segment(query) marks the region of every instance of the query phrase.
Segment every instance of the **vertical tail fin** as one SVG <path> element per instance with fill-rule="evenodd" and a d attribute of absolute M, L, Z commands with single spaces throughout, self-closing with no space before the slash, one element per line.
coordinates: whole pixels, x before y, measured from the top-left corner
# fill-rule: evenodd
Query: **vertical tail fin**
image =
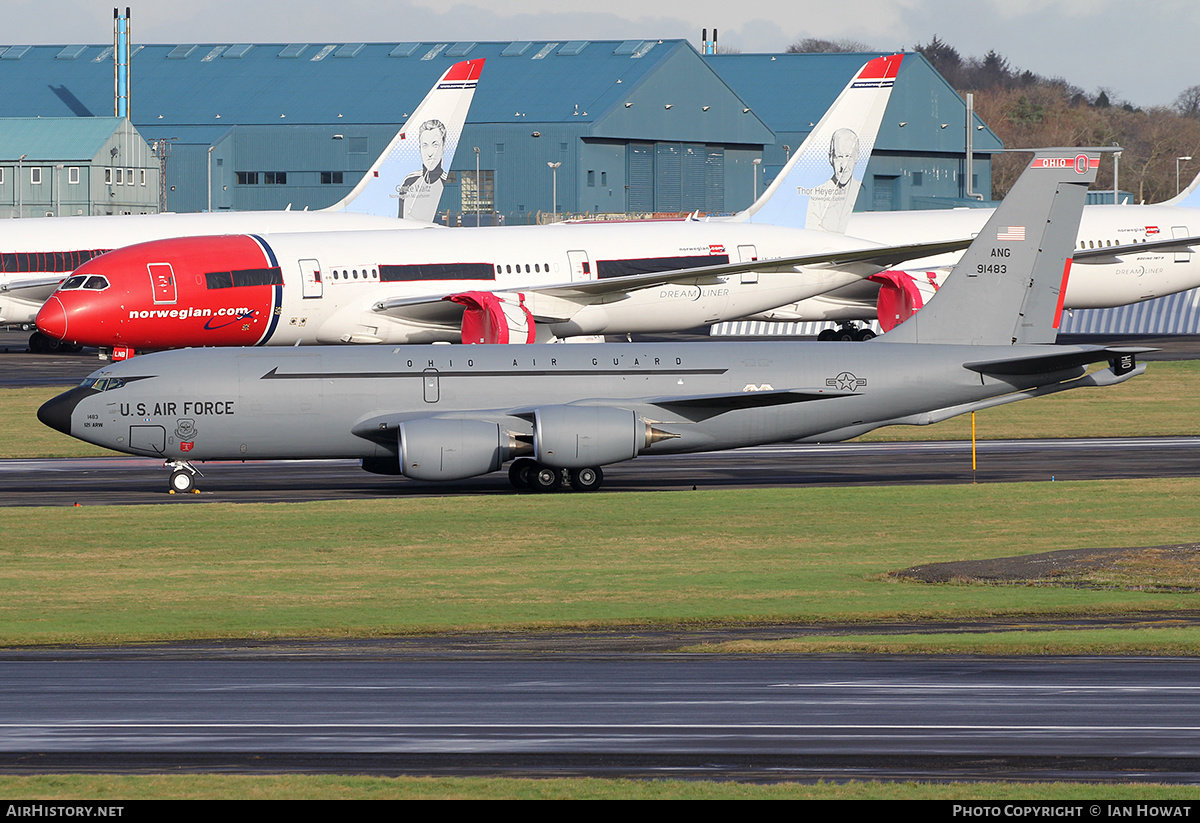
<path fill-rule="evenodd" d="M 1177 206 L 1189 208 L 1200 208 L 1200 173 L 1186 187 L 1175 196 L 1164 201 L 1160 205 L 1164 205 Z"/>
<path fill-rule="evenodd" d="M 483 58 L 456 63 L 446 71 L 353 190 L 343 200 L 324 210 L 407 218 L 432 222 L 438 210 L 445 174 L 450 167 L 484 62 Z"/>
<path fill-rule="evenodd" d="M 761 197 L 738 217 L 744 221 L 844 233 L 860 189 L 862 180 L 903 56 L 897 54 L 873 59 L 859 70 Z"/>
<path fill-rule="evenodd" d="M 1088 187 L 1095 180 L 1102 149 L 1057 148 L 1036 150 L 1034 158 L 937 292 L 920 311 L 877 340 L 884 342 L 969 344 L 991 345 L 1053 343 L 1056 338 L 1072 255 Z"/>

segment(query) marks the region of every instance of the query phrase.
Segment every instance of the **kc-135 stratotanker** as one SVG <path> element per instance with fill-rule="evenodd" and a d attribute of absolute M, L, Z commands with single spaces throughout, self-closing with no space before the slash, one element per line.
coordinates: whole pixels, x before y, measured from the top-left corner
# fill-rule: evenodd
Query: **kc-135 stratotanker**
<path fill-rule="evenodd" d="M 428 346 L 195 349 L 150 354 L 107 366 L 38 410 L 43 423 L 80 439 L 122 452 L 163 458 L 171 470 L 171 491 L 194 490 L 199 460 L 359 458 L 365 470 L 426 480 L 457 480 L 497 471 L 510 461 L 509 478 L 520 489 L 551 490 L 566 482 L 579 491 L 601 485 L 603 466 L 646 455 L 710 451 L 783 441 L 841 441 L 885 425 L 932 423 L 967 412 L 1075 388 L 1118 384 L 1144 371 L 1135 356 L 1148 349 L 1054 345 L 1073 245 L 1087 188 L 1095 178 L 1100 149 L 1044 149 L 1040 151 L 929 304 L 894 330 L 867 343 L 720 343 L 487 346 Z"/>

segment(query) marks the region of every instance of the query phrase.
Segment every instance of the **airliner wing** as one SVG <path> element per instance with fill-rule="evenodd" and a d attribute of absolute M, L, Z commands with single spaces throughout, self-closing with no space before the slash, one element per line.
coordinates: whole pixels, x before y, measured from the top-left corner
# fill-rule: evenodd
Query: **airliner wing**
<path fill-rule="evenodd" d="M 669 284 L 693 283 L 697 281 L 714 281 L 718 277 L 749 272 L 785 272 L 801 266 L 823 266 L 832 267 L 852 263 L 860 263 L 878 266 L 882 271 L 906 260 L 965 249 L 971 242 L 970 238 L 954 240 L 823 252 L 805 255 L 715 265 L 689 269 L 680 269 L 529 288 L 521 291 L 565 298 L 613 294 Z"/>
<path fill-rule="evenodd" d="M 955 240 L 821 252 L 812 254 L 639 274 L 568 283 L 507 288 L 503 291 L 573 300 L 590 301 L 600 297 L 617 297 L 634 291 L 669 284 L 688 284 L 714 282 L 720 277 L 748 272 L 787 272 L 801 266 L 834 266 L 856 263 L 878 266 L 882 270 L 907 260 L 965 249 L 970 243 L 970 239 Z M 421 296 L 389 298 L 376 303 L 372 310 L 394 317 L 428 323 L 455 323 L 461 315 L 462 307 L 447 302 L 448 293 Z M 566 320 L 569 316 L 538 314 L 538 320 Z"/>
<path fill-rule="evenodd" d="M 0 291 L 7 292 L 30 292 L 40 289 L 44 290 L 47 297 L 69 276 L 69 272 L 20 279 L 6 280 L 0 284 Z M 27 296 L 22 293 L 22 297 Z"/>
<path fill-rule="evenodd" d="M 1174 237 L 1151 241 L 1116 245 L 1091 249 L 1078 249 L 1073 252 L 1073 258 L 1076 262 L 1091 263 L 1111 263 L 1117 257 L 1151 251 L 1186 253 L 1197 251 L 1192 247 L 1200 245 L 1200 236 L 1189 236 L 1185 237 Z"/>

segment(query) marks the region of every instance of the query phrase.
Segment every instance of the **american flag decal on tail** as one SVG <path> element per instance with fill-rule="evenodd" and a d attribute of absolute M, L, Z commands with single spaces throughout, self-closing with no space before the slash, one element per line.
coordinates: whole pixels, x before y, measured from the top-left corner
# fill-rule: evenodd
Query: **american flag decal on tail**
<path fill-rule="evenodd" d="M 999 227 L 997 233 L 997 241 L 1013 241 L 1017 242 L 1025 240 L 1025 226 L 1010 226 L 1008 227 Z"/>

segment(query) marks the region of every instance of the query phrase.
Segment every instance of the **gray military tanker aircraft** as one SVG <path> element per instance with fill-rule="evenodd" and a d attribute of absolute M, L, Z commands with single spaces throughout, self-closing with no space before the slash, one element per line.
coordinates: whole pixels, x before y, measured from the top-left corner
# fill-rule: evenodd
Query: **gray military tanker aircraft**
<path fill-rule="evenodd" d="M 928 306 L 892 331 L 868 343 L 740 342 L 499 346 L 437 346 L 187 349 L 148 355 L 108 365 L 39 409 L 42 422 L 73 437 L 129 454 L 164 458 L 172 492 L 195 490 L 197 460 L 360 458 L 365 470 L 426 480 L 455 480 L 495 472 L 511 459 L 510 480 L 519 489 L 546 491 L 568 484 L 580 492 L 601 487 L 603 466 L 645 455 L 708 451 L 785 441 L 839 442 L 885 425 L 934 423 L 963 413 L 1079 387 L 1115 385 L 1145 371 L 1134 357 L 1148 349 L 1053 345 L 1087 186 L 1095 179 L 1100 149 L 1045 149 L 1040 150 Z"/>

